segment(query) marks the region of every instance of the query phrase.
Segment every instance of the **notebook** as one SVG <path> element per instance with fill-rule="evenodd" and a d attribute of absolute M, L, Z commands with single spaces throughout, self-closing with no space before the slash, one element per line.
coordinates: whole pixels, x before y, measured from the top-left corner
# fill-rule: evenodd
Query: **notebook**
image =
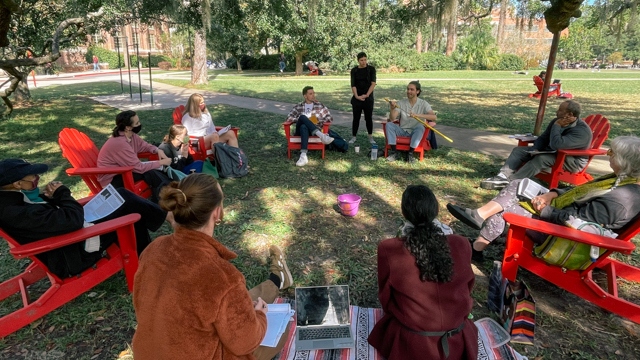
<path fill-rule="evenodd" d="M 297 324 L 295 342 L 296 350 L 338 349 L 354 347 L 354 339 L 351 331 L 349 294 L 348 285 L 335 286 L 301 287 L 295 289 Z"/>

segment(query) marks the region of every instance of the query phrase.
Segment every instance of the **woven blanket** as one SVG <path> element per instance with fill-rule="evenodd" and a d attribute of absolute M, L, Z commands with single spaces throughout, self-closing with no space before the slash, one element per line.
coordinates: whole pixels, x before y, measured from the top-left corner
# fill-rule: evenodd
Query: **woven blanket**
<path fill-rule="evenodd" d="M 376 322 L 380 320 L 384 314 L 381 308 L 366 308 L 355 306 L 350 306 L 351 322 L 351 330 L 355 337 L 355 348 L 324 350 L 306 351 L 296 351 L 295 346 L 296 323 L 294 318 L 287 340 L 283 349 L 273 360 L 384 360 L 383 356 L 366 341 Z M 507 344 L 488 353 L 487 352 L 481 339 L 479 338 L 478 360 L 514 360 L 519 359 L 516 355 L 511 347 Z M 291 302 L 293 308 L 296 302 L 288 299 L 277 298 L 275 303 Z"/>

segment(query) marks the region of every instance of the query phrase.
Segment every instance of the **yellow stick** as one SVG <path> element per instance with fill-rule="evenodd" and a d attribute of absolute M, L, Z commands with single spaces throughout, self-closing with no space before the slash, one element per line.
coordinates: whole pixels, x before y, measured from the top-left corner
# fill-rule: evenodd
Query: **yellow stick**
<path fill-rule="evenodd" d="M 415 116 L 410 116 L 422 124 L 426 127 L 438 134 L 450 142 L 453 142 L 453 140 L 452 140 L 437 130 L 421 119 Z M 406 113 L 407 112 L 403 110 L 399 108 L 399 107 L 396 103 L 395 107 Z M 390 101 L 388 98 L 384 98 L 384 100 L 390 103 Z"/>

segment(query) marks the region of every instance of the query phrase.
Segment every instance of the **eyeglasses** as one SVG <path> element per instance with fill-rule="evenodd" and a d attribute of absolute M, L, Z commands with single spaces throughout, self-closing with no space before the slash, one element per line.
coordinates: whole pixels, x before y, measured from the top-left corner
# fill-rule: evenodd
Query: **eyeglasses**
<path fill-rule="evenodd" d="M 606 153 L 606 155 L 611 157 L 615 154 L 614 153 L 612 149 L 608 149 Z"/>

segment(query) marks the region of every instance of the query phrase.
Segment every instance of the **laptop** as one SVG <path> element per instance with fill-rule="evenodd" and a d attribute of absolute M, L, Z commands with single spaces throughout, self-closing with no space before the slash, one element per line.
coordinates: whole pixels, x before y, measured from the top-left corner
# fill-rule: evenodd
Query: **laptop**
<path fill-rule="evenodd" d="M 354 347 L 354 339 L 351 331 L 350 316 L 349 290 L 347 285 L 335 286 L 301 287 L 295 288 L 297 326 L 295 342 L 296 350 L 337 349 Z"/>

